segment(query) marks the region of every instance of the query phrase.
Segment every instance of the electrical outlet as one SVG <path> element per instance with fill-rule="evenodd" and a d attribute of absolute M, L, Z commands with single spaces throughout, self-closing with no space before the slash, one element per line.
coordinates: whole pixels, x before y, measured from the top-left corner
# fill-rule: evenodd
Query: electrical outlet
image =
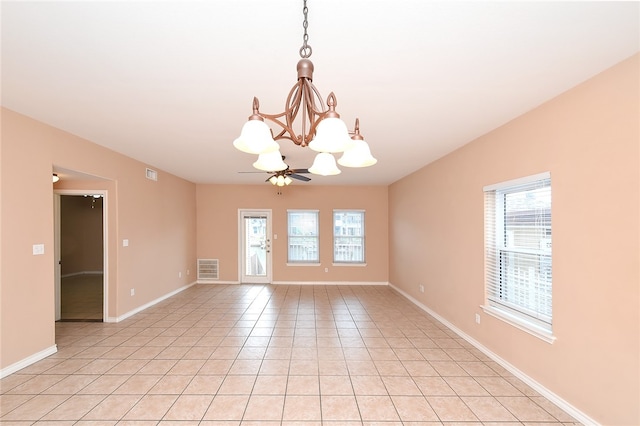
<path fill-rule="evenodd" d="M 424 285 L 420 284 L 419 287 L 419 291 L 422 293 L 424 293 L 425 289 L 424 290 Z"/>
<path fill-rule="evenodd" d="M 476 313 L 475 316 L 475 320 L 476 324 L 480 324 L 481 320 L 480 314 Z"/>
<path fill-rule="evenodd" d="M 182 272 L 179 272 L 178 275 L 179 278 L 183 277 L 182 276 Z"/>
<path fill-rule="evenodd" d="M 135 290 L 133 287 L 130 291 L 130 295 L 133 296 L 135 295 Z"/>
<path fill-rule="evenodd" d="M 328 272 L 328 268 L 326 266 L 325 271 L 326 272 Z"/>
<path fill-rule="evenodd" d="M 191 275 L 190 274 L 190 270 L 188 268 L 187 270 L 187 276 Z"/>

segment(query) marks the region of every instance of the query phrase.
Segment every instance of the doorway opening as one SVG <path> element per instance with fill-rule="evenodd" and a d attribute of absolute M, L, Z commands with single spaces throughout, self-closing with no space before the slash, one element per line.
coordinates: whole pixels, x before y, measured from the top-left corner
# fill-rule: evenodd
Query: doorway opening
<path fill-rule="evenodd" d="M 55 192 L 55 258 L 56 266 L 55 317 L 56 321 L 81 321 L 100 322 L 105 321 L 107 296 L 106 257 L 106 190 L 89 191 L 61 190 Z"/>

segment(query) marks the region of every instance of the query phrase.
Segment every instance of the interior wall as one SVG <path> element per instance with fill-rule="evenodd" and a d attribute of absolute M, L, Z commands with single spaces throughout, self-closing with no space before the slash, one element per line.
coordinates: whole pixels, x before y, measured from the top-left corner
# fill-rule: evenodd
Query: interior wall
<path fill-rule="evenodd" d="M 96 198 L 89 196 L 80 196 L 62 195 L 60 205 L 60 237 L 62 241 L 61 248 L 61 276 L 84 273 L 94 273 L 103 271 L 103 197 Z"/>
<path fill-rule="evenodd" d="M 108 225 L 109 231 L 109 316 L 114 319 L 196 281 L 193 272 L 196 266 L 196 231 L 195 184 L 158 170 L 158 182 L 145 179 L 145 164 L 4 108 L 2 112 L 1 147 L 2 241 L 0 312 L 0 370 L 55 346 L 54 310 L 53 207 L 53 185 L 51 179 L 53 165 L 110 180 Z M 44 255 L 32 255 L 33 244 L 44 244 Z M 129 247 L 122 247 L 122 239 L 129 239 Z M 130 288 L 135 288 L 135 296 L 130 295 Z M 20 185 L 8 185 L 9 180 Z"/>
<path fill-rule="evenodd" d="M 640 424 L 640 290 L 639 239 L 640 235 L 639 98 L 640 65 L 636 55 L 565 93 L 390 186 L 390 281 L 502 358 L 601 424 L 612 425 Z M 549 344 L 482 312 L 480 306 L 484 303 L 483 186 L 550 170 L 552 187 L 553 277 L 553 334 L 558 338 L 554 344 Z M 425 294 L 418 292 L 418 284 L 425 284 Z M 475 324 L 475 313 L 481 314 L 481 324 Z"/>
<path fill-rule="evenodd" d="M 197 186 L 197 227 L 198 231 L 197 252 L 198 258 L 216 258 L 220 261 L 219 272 L 221 282 L 238 282 L 238 254 L 239 250 L 238 235 L 238 209 L 272 209 L 272 233 L 278 237 L 272 241 L 273 282 L 306 283 L 347 282 L 386 284 L 388 280 L 388 198 L 386 186 L 314 186 L 296 182 L 282 189 L 282 195 L 277 195 L 277 189 L 270 184 L 254 185 L 217 185 L 201 184 Z M 366 266 L 333 266 L 333 209 L 365 209 L 365 246 Z M 320 264 L 316 266 L 287 266 L 287 209 L 319 210 Z"/>

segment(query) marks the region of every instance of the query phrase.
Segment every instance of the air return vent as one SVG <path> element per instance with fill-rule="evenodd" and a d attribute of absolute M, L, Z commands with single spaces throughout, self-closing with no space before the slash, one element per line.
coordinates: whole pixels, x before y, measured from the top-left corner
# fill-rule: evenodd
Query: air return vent
<path fill-rule="evenodd" d="M 199 282 L 207 282 L 219 279 L 219 259 L 198 259 L 198 265 L 197 278 Z"/>
<path fill-rule="evenodd" d="M 157 171 L 154 170 L 149 168 L 146 168 L 146 178 L 155 181 L 157 181 L 158 176 Z"/>

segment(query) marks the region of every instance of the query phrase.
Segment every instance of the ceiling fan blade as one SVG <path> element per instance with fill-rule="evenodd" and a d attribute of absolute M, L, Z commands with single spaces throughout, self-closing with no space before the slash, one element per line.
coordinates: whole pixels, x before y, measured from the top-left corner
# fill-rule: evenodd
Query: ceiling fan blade
<path fill-rule="evenodd" d="M 306 182 L 311 180 L 311 179 L 305 176 L 299 175 L 294 173 L 289 175 L 290 177 L 299 180 L 304 181 Z"/>
<path fill-rule="evenodd" d="M 291 169 L 289 170 L 293 173 L 301 174 L 305 174 L 310 173 L 308 169 Z"/>

